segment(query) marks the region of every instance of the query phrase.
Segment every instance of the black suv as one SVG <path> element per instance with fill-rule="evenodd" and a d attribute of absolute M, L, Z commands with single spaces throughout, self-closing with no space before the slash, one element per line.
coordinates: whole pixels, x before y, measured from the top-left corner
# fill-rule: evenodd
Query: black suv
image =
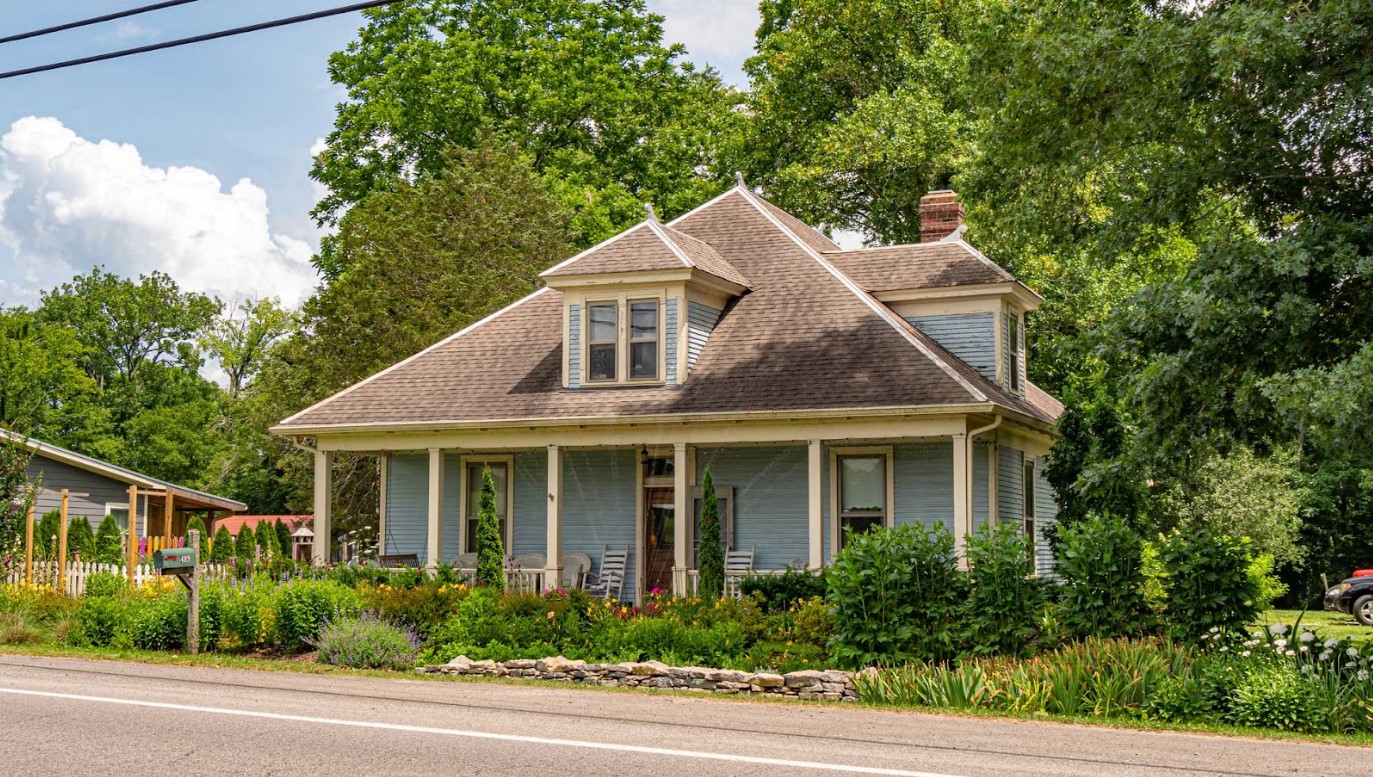
<path fill-rule="evenodd" d="M 1367 626 L 1373 626 L 1373 576 L 1349 578 L 1328 590 L 1324 600 L 1324 609 L 1351 614 L 1360 623 Z"/>

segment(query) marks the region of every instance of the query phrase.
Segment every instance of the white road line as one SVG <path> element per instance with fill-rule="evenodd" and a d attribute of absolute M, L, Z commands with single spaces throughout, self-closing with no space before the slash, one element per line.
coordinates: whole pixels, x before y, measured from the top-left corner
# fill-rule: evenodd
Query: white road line
<path fill-rule="evenodd" d="M 629 745 L 601 742 L 539 737 L 389 723 L 292 715 L 239 709 L 211 707 L 0 687 L 0 693 L 181 711 L 339 726 L 376 729 L 565 747 L 626 752 L 653 755 L 816 770 L 907 777 L 962 777 L 957 775 L 864 766 L 793 760 L 733 754 Z"/>

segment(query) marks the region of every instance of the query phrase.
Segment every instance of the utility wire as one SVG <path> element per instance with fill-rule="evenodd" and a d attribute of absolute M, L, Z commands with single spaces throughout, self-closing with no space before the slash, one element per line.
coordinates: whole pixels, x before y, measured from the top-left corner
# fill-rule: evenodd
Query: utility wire
<path fill-rule="evenodd" d="M 0 80 L 109 60 L 203 42 L 335 16 L 395 3 L 403 0 L 372 0 L 341 7 L 215 32 L 76 59 L 0 73 Z"/>
<path fill-rule="evenodd" d="M 166 8 L 187 4 L 198 0 L 165 0 L 165 1 L 87 19 L 71 22 L 23 33 L 0 37 L 0 45 L 82 27 L 120 19 Z"/>

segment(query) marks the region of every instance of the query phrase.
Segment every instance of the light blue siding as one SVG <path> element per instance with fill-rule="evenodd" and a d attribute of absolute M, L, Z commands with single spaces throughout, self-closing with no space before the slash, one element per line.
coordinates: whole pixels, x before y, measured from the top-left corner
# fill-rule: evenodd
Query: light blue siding
<path fill-rule="evenodd" d="M 626 600 L 633 599 L 635 587 L 637 500 L 636 490 L 638 453 L 632 450 L 570 450 L 564 452 L 563 481 L 563 552 L 583 552 L 590 556 L 595 570 L 599 571 L 604 547 L 630 547 L 630 554 L 627 577 L 622 596 Z"/>
<path fill-rule="evenodd" d="M 1048 462 L 1047 458 L 1040 458 L 1035 461 L 1034 476 L 1034 496 L 1036 531 L 1035 545 L 1036 549 L 1036 568 L 1040 575 L 1053 580 L 1056 576 L 1054 571 L 1055 561 L 1046 533 L 1057 523 L 1058 506 L 1052 488 L 1044 476 L 1044 472 Z"/>
<path fill-rule="evenodd" d="M 906 319 L 970 366 L 976 369 L 989 379 L 996 381 L 995 313 L 972 313 L 910 317 Z"/>
<path fill-rule="evenodd" d="M 678 322 L 677 299 L 667 299 L 665 307 L 665 314 L 666 330 L 663 335 L 666 339 L 665 352 L 666 385 L 677 385 L 677 362 Z"/>
<path fill-rule="evenodd" d="M 512 555 L 545 552 L 547 535 L 547 466 L 548 456 L 546 450 L 521 452 L 514 454 L 514 502 L 513 507 L 514 521 L 512 529 L 513 543 Z"/>
<path fill-rule="evenodd" d="M 388 467 L 386 516 L 386 553 L 391 554 L 417 554 L 423 562 L 427 554 L 427 497 L 428 463 L 427 454 L 394 454 L 390 456 Z"/>
<path fill-rule="evenodd" d="M 1024 455 L 1022 451 L 1002 444 L 998 450 L 998 512 L 1001 522 L 1021 526 L 1024 518 L 1024 508 L 1022 484 L 1023 476 Z"/>
<path fill-rule="evenodd" d="M 1010 315 L 1004 313 L 1001 315 L 1003 352 L 1002 356 L 1003 372 L 1002 385 L 1009 390 L 1011 386 L 1011 371 L 1014 366 L 1014 356 L 1009 347 L 1010 337 Z"/>
<path fill-rule="evenodd" d="M 756 569 L 781 569 L 798 562 L 805 567 L 809 557 L 808 496 L 808 450 L 804 445 L 779 447 L 746 447 L 696 450 L 698 484 L 708 466 L 716 487 L 730 486 L 734 487 L 734 547 L 741 550 L 754 549 L 754 564 Z"/>
<path fill-rule="evenodd" d="M 580 359 L 581 314 L 579 305 L 571 304 L 569 310 L 568 367 L 569 371 L 568 382 L 570 388 L 578 388 L 580 384 L 581 367 Z"/>
<path fill-rule="evenodd" d="M 723 311 L 695 302 L 688 301 L 688 370 L 693 368 L 710 334 L 716 326 Z"/>
<path fill-rule="evenodd" d="M 896 523 L 917 522 L 930 526 L 941 523 L 952 533 L 953 527 L 953 461 L 952 442 L 907 443 L 894 446 L 895 519 Z"/>
<path fill-rule="evenodd" d="M 990 452 L 990 446 L 980 441 L 976 441 L 973 450 L 973 467 L 972 500 L 974 531 L 978 530 L 988 521 L 989 513 L 989 498 L 988 483 Z"/>

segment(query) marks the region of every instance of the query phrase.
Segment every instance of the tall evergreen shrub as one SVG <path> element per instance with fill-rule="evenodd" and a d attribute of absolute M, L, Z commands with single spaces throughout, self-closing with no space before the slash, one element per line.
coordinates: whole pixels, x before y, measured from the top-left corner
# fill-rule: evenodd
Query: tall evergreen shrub
<path fill-rule="evenodd" d="M 496 504 L 494 483 L 490 469 L 486 466 L 482 473 L 482 485 L 480 494 L 478 520 L 476 535 L 476 551 L 478 555 L 477 576 L 479 584 L 503 590 L 505 581 L 504 568 L 504 550 Z"/>
<path fill-rule="evenodd" d="M 1123 519 L 1104 515 L 1094 515 L 1061 530 L 1057 550 L 1057 571 L 1061 579 L 1063 596 L 1059 613 L 1061 623 L 1070 634 L 1081 637 L 1112 637 L 1139 634 L 1149 626 L 1149 611 L 1145 596 L 1142 539 Z"/>
<path fill-rule="evenodd" d="M 93 561 L 95 550 L 95 535 L 91 527 L 89 519 L 84 516 L 70 516 L 68 532 L 68 550 L 69 556 L 75 556 L 79 554 L 83 561 Z"/>
<path fill-rule="evenodd" d="M 212 563 L 221 564 L 228 563 L 235 555 L 234 539 L 226 527 L 222 525 L 216 529 L 208 557 Z"/>
<path fill-rule="evenodd" d="M 243 525 L 236 537 L 235 544 L 235 554 L 241 566 L 249 563 L 255 558 L 256 544 L 256 536 L 251 526 Z"/>
<path fill-rule="evenodd" d="M 255 537 L 260 556 L 264 562 L 277 559 L 280 554 L 275 529 L 269 524 L 259 524 Z"/>
<path fill-rule="evenodd" d="M 286 523 L 279 519 L 273 522 L 273 528 L 276 533 L 278 548 L 283 558 L 290 559 L 292 555 L 293 541 L 291 534 L 291 529 Z"/>
<path fill-rule="evenodd" d="M 188 539 L 190 531 L 194 530 L 199 532 L 199 545 L 197 549 L 198 558 L 201 563 L 207 563 L 210 559 L 210 536 L 202 519 L 198 516 L 192 516 L 187 523 L 187 535 Z"/>
<path fill-rule="evenodd" d="M 111 515 L 106 515 L 99 525 L 95 535 L 93 560 L 98 563 L 107 564 L 119 564 L 122 560 L 122 554 L 121 531 L 118 526 L 117 519 Z"/>
<path fill-rule="evenodd" d="M 702 497 L 701 534 L 697 553 L 698 581 L 698 593 L 702 598 L 717 599 L 723 594 L 725 566 L 725 562 L 721 539 L 721 528 L 718 511 L 718 501 L 711 474 L 708 468 L 704 472 L 702 484 Z"/>
<path fill-rule="evenodd" d="M 35 556 L 41 559 L 48 560 L 54 559 L 57 553 L 61 516 L 59 510 L 52 510 L 43 514 L 36 523 L 34 537 L 34 548 Z"/>

